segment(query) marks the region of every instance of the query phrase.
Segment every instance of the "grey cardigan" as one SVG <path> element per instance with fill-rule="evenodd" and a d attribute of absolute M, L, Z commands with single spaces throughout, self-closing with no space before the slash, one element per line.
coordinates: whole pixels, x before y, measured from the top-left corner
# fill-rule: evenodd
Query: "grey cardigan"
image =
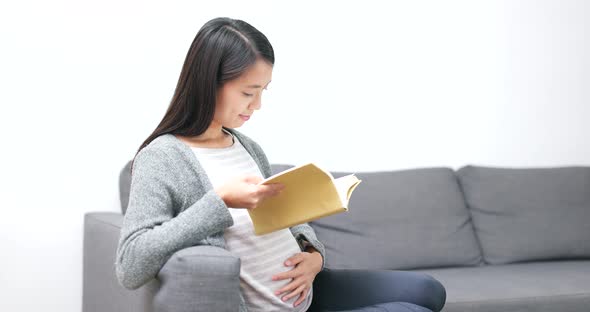
<path fill-rule="evenodd" d="M 129 289 L 136 289 L 156 277 L 159 271 L 169 258 L 177 251 L 194 245 L 210 245 L 226 248 L 223 232 L 225 228 L 233 225 L 233 220 L 227 206 L 214 190 L 210 181 L 190 147 L 171 134 L 165 134 L 156 138 L 139 152 L 134 159 L 128 207 L 124 219 L 116 256 L 116 273 L 119 283 Z M 225 128 L 237 138 L 253 158 L 266 178 L 272 174 L 270 165 L 263 151 L 257 143 L 235 129 Z M 303 250 L 304 243 L 309 243 L 323 256 L 322 270 L 325 264 L 325 250 L 323 244 L 319 242 L 312 228 L 306 223 L 289 228 Z M 240 311 L 246 311 L 242 293 Z"/>

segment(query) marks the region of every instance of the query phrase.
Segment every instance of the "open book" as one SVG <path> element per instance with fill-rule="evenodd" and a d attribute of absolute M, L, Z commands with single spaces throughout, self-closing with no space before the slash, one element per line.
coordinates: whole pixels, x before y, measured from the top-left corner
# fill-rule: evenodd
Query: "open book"
<path fill-rule="evenodd" d="M 273 197 L 269 197 L 259 203 L 256 208 L 248 210 L 253 223 L 256 235 L 261 235 L 307 222 L 327 216 L 343 212 L 348 210 L 348 202 L 353 191 L 361 181 L 353 174 L 334 179 L 330 172 L 320 168 L 313 163 L 309 163 L 291 168 L 263 180 L 260 184 L 282 183 L 286 186 L 281 193 Z"/>

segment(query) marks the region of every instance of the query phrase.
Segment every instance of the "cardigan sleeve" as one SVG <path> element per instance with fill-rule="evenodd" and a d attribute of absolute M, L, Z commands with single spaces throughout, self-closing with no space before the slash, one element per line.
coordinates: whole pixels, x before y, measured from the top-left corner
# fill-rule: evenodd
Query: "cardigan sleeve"
<path fill-rule="evenodd" d="M 321 270 L 325 269 L 325 262 L 326 264 L 325 257 L 325 248 L 323 244 L 317 239 L 315 232 L 311 226 L 307 223 L 297 225 L 290 228 L 293 235 L 296 239 L 301 249 L 304 250 L 306 245 L 310 245 L 316 249 L 320 253 L 322 257 L 322 265 Z"/>
<path fill-rule="evenodd" d="M 152 149 L 148 146 L 143 149 L 136 155 L 133 166 L 129 203 L 124 219 L 118 246 L 115 266 L 117 279 L 122 286 L 129 289 L 136 289 L 155 277 L 163 265 L 175 252 L 187 247 L 198 244 L 201 240 L 212 234 L 222 231 L 234 223 L 227 206 L 213 189 L 206 191 L 202 197 L 182 212 L 176 214 L 174 209 L 178 204 L 180 195 L 175 195 L 175 177 L 173 168 L 169 159 L 163 150 Z"/>

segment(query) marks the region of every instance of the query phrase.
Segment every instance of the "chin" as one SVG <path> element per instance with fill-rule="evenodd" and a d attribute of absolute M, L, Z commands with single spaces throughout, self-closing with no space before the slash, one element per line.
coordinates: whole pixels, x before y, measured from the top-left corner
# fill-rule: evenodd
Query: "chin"
<path fill-rule="evenodd" d="M 244 124 L 242 123 L 236 123 L 232 124 L 224 125 L 223 127 L 227 128 L 231 128 L 231 129 L 240 127 Z"/>

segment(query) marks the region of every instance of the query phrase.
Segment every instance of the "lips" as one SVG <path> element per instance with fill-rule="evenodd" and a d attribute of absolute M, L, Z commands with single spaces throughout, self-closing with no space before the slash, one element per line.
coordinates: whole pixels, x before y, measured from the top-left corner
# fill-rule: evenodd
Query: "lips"
<path fill-rule="evenodd" d="M 250 119 L 250 115 L 240 115 L 242 114 L 238 115 L 241 116 L 239 117 L 245 121 L 246 121 Z"/>

